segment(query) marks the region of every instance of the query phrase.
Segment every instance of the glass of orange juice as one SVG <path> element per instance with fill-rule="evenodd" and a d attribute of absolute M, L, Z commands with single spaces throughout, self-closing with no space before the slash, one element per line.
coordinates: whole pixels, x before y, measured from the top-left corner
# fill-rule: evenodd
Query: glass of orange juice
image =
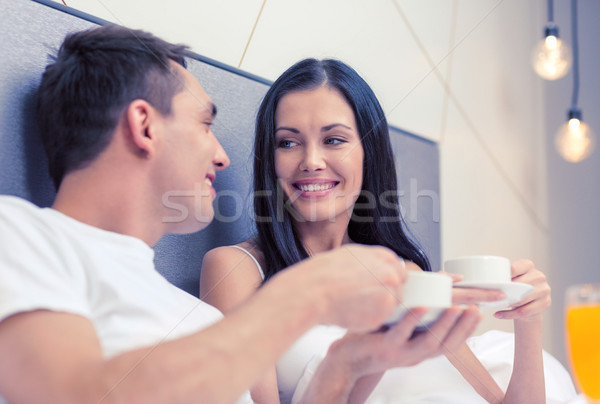
<path fill-rule="evenodd" d="M 600 403 L 600 284 L 583 284 L 570 286 L 566 292 L 566 345 L 572 373 L 580 391 L 585 394 L 588 403 Z"/>

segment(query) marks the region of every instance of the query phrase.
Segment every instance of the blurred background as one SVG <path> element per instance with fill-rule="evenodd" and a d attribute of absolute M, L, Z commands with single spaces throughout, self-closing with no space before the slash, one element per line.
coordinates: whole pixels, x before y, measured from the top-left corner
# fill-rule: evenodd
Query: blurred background
<path fill-rule="evenodd" d="M 545 81 L 534 72 L 531 62 L 532 50 L 544 36 L 548 5 L 546 0 L 222 0 L 127 0 L 61 0 L 57 2 L 124 26 L 148 30 L 168 40 L 189 44 L 196 53 L 272 81 L 298 59 L 309 57 L 341 59 L 355 68 L 375 90 L 392 125 L 439 143 L 441 194 L 418 188 L 417 204 L 434 204 L 442 225 L 442 259 L 478 254 L 502 255 L 514 260 L 527 256 L 547 275 L 552 288 L 553 305 L 545 317 L 544 347 L 565 364 L 563 309 L 565 287 L 575 283 L 600 282 L 600 213 L 600 150 L 596 150 L 586 159 L 577 163 L 566 162 L 557 152 L 553 142 L 557 131 L 566 122 L 573 91 L 573 68 L 559 80 Z M 577 105 L 583 110 L 583 120 L 600 136 L 600 0 L 578 0 L 579 64 L 580 89 Z M 561 40 L 571 45 L 571 2 L 556 0 L 552 9 Z M 495 319 L 488 312 L 477 333 L 493 328 L 511 331 L 512 323 Z"/>

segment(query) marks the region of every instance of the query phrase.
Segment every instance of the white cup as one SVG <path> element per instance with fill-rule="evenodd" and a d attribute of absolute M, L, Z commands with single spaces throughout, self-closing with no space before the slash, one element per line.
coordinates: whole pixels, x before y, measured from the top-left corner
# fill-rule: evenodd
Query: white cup
<path fill-rule="evenodd" d="M 479 256 L 468 256 L 447 260 L 444 265 L 444 270 L 449 273 L 463 275 L 462 283 L 467 283 L 494 284 L 511 283 L 511 268 L 510 259 L 497 256 L 481 255 Z"/>
<path fill-rule="evenodd" d="M 452 279 L 448 276 L 441 274 L 431 272 L 409 271 L 406 282 L 403 286 L 403 293 L 402 300 L 395 312 L 384 324 L 391 325 L 400 320 L 410 308 L 419 307 L 425 307 L 430 308 L 420 322 L 420 327 L 426 327 L 437 319 L 443 312 L 447 308 L 451 306 L 452 298 Z"/>

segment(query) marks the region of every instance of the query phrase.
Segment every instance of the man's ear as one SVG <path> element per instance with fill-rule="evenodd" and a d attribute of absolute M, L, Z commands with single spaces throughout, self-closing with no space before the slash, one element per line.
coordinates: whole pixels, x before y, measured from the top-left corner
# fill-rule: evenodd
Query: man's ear
<path fill-rule="evenodd" d="M 151 156 L 154 152 L 153 134 L 151 129 L 152 125 L 152 121 L 155 117 L 157 112 L 146 100 L 136 99 L 130 103 L 126 111 L 126 117 L 127 127 L 129 131 L 129 137 L 133 147 L 135 147 L 143 156 Z"/>

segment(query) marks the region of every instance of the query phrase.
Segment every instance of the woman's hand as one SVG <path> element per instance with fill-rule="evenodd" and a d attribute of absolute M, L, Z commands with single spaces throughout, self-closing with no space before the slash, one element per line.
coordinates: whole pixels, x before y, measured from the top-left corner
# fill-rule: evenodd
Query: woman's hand
<path fill-rule="evenodd" d="M 464 305 L 477 304 L 483 302 L 492 302 L 502 300 L 506 298 L 506 294 L 500 290 L 486 289 L 453 287 L 452 294 L 452 303 L 456 305 Z M 460 282 L 463 278 L 462 275 L 449 273 L 441 270 L 439 273 L 452 277 L 453 283 Z"/>
<path fill-rule="evenodd" d="M 520 301 L 512 305 L 511 309 L 499 311 L 494 315 L 498 318 L 505 319 L 511 319 L 522 322 L 537 321 L 541 320 L 542 313 L 550 307 L 551 303 L 551 289 L 544 274 L 536 268 L 533 262 L 529 260 L 519 260 L 511 264 L 511 273 L 512 281 L 528 284 L 534 286 L 534 291 L 527 295 Z"/>

